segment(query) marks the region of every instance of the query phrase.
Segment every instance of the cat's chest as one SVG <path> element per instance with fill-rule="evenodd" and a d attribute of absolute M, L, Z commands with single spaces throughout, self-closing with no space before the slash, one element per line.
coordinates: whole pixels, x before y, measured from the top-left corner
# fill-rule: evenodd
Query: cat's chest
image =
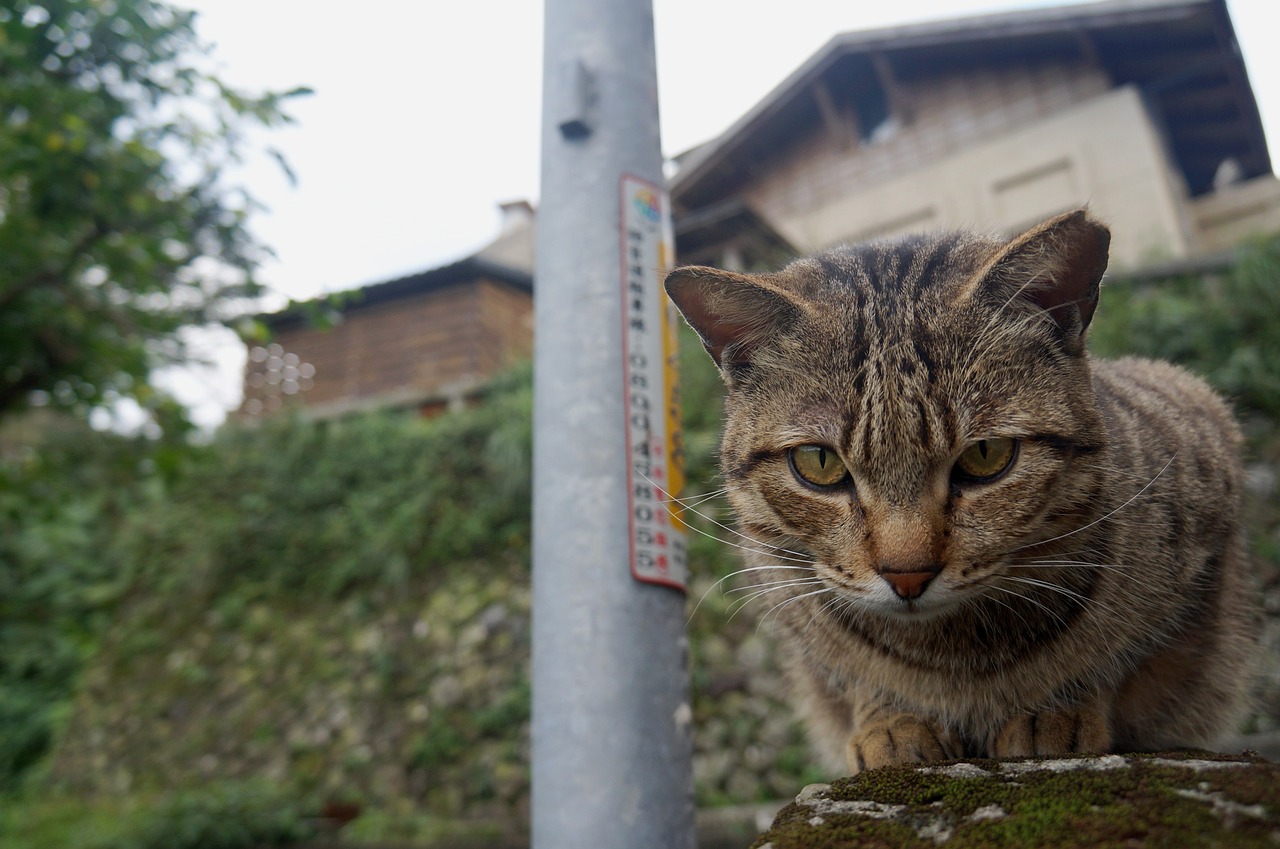
<path fill-rule="evenodd" d="M 911 620 L 904 617 L 889 621 L 854 616 L 828 617 L 820 621 L 810 616 L 784 619 L 785 639 L 803 647 L 796 655 L 839 690 L 875 692 L 943 717 L 961 718 L 977 727 L 990 718 L 1007 714 L 1011 705 L 1038 703 L 1051 699 L 1064 682 L 1074 686 L 1089 686 L 1098 670 L 1106 668 L 1115 646 L 1105 646 L 1087 636 L 1100 626 L 1077 617 L 1042 616 L 1037 622 L 1011 615 L 1006 609 L 1003 618 L 975 609 L 972 616 Z"/>

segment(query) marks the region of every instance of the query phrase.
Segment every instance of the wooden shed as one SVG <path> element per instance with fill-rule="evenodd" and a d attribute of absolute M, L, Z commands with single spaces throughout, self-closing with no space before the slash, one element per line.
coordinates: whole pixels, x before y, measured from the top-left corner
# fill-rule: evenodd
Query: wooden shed
<path fill-rule="evenodd" d="M 262 318 L 271 331 L 271 342 L 249 347 L 241 415 L 251 418 L 294 406 L 315 417 L 329 417 L 372 408 L 409 408 L 429 413 L 464 404 L 499 370 L 532 353 L 532 278 L 529 272 L 476 255 L 438 268 L 302 305 Z"/>

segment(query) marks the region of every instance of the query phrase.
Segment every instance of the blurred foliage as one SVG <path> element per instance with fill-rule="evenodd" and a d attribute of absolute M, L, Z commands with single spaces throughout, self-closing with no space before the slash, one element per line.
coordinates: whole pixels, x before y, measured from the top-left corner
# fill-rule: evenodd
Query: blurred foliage
<path fill-rule="evenodd" d="M 139 808 L 146 805 L 137 801 L 105 803 L 67 797 L 18 799 L 9 796 L 0 807 L 0 844 L 9 849 L 105 849 L 131 832 L 140 818 Z"/>
<path fill-rule="evenodd" d="M 287 124 L 284 101 L 307 90 L 250 95 L 227 86 L 206 69 L 210 62 L 193 29 L 194 14 L 153 0 L 18 0 L 0 6 L 0 298 L 0 417 L 33 401 L 84 414 L 95 406 L 128 396 L 149 409 L 159 398 L 147 382 L 152 367 L 186 358 L 178 328 L 231 320 L 236 304 L 260 291 L 252 273 L 266 253 L 245 227 L 255 202 L 243 189 L 227 185 L 226 170 L 238 161 L 249 129 Z"/>
<path fill-rule="evenodd" d="M 1241 252 L 1238 261 L 1219 274 L 1146 282 L 1127 281 L 1119 274 L 1104 286 L 1099 307 L 1090 334 L 1091 348 L 1100 355 L 1110 357 L 1133 354 L 1176 362 L 1203 376 L 1227 395 L 1241 413 L 1263 413 L 1273 418 L 1280 417 L 1280 237 L 1257 242 Z"/>
<path fill-rule="evenodd" d="M 353 847 L 369 845 L 374 847 L 399 846 L 439 847 L 443 849 L 489 849 L 527 844 L 527 840 L 511 836 L 511 824 L 492 821 L 465 822 L 433 815 L 411 808 L 367 811 L 342 831 L 342 845 Z"/>
<path fill-rule="evenodd" d="M 40 411 L 20 429 L 10 427 L 0 437 L 0 790 L 47 751 L 58 718 L 72 692 L 77 673 L 138 570 L 115 546 L 116 535 L 136 513 L 156 504 L 169 477 L 179 474 L 190 450 L 184 443 L 165 440 L 147 442 L 94 432 L 83 422 Z"/>
<path fill-rule="evenodd" d="M 296 799 L 280 788 L 265 782 L 220 784 L 180 793 L 152 809 L 134 827 L 133 831 L 106 843 L 102 849 L 253 849 L 287 846 L 316 836 L 315 826 L 307 820 Z"/>
<path fill-rule="evenodd" d="M 297 799 L 280 788 L 260 781 L 214 783 L 195 791 L 179 792 L 165 798 L 132 799 L 128 803 L 81 800 L 53 799 L 0 810 L 0 840 L 8 849 L 209 849 L 265 849 L 292 845 L 317 836 L 315 823 L 299 805 Z"/>
<path fill-rule="evenodd" d="M 127 523 L 115 543 L 125 561 L 143 564 L 150 591 L 211 598 L 248 585 L 263 593 L 284 592 L 331 597 L 356 589 L 402 585 L 415 567 L 490 556 L 529 545 L 531 394 L 527 369 L 506 376 L 494 386 L 488 402 L 464 413 L 424 420 L 411 415 L 377 413 L 318 423 L 286 416 L 269 419 L 254 427 L 225 428 L 169 489 L 165 503 Z"/>

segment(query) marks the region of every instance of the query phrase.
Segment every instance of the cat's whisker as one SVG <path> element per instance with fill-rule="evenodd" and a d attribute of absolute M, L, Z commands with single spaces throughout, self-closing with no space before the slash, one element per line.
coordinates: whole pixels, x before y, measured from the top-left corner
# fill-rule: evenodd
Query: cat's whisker
<path fill-rule="evenodd" d="M 824 586 L 820 580 L 798 582 L 782 586 L 774 586 L 756 590 L 750 594 L 734 601 L 730 606 L 731 613 L 730 618 L 754 601 L 776 592 L 787 590 L 793 590 L 809 586 Z"/>
<path fill-rule="evenodd" d="M 761 616 L 761 622 L 767 617 L 768 613 L 784 605 L 800 599 L 831 591 L 821 580 L 814 579 L 808 585 L 818 585 L 820 589 L 807 593 L 803 593 L 796 596 L 790 596 L 777 604 Z M 731 621 L 733 617 L 751 602 L 779 589 L 795 589 L 795 587 L 787 587 L 783 588 L 773 588 L 758 591 L 750 596 L 738 600 L 737 606 L 730 614 L 727 621 Z"/>
<path fill-rule="evenodd" d="M 992 589 L 1011 595 L 1020 600 L 1031 604 L 1040 609 L 1047 615 L 1056 621 L 1061 623 L 1065 622 L 1061 614 L 1038 600 L 1026 594 L 1010 588 L 1002 586 L 997 583 L 987 585 Z M 1024 623 L 1027 621 L 1023 619 Z"/>
<path fill-rule="evenodd" d="M 789 562 L 806 564 L 811 566 L 815 561 L 811 558 L 806 557 L 799 552 L 795 552 L 757 540 L 720 523 L 702 516 L 716 526 L 757 546 L 767 546 L 770 550 L 748 546 L 718 537 L 691 524 L 685 525 L 692 531 L 722 544 L 748 552 L 759 554 Z M 781 554 L 776 552 L 786 552 Z"/>
<path fill-rule="evenodd" d="M 750 599 L 760 594 L 783 588 L 821 583 L 821 579 L 814 576 L 804 578 L 770 581 L 731 588 L 725 592 L 726 597 L 744 593 L 752 593 Z"/>
<path fill-rule="evenodd" d="M 1044 561 L 1010 562 L 1006 564 L 1009 568 L 1032 569 L 1044 568 L 1049 569 L 1129 569 L 1134 567 L 1129 564 L 1107 564 L 1090 561 L 1078 561 L 1064 560 L 1060 561 L 1046 560 Z"/>
<path fill-rule="evenodd" d="M 995 596 L 985 593 L 972 596 L 962 595 L 964 603 L 983 616 L 984 621 L 989 625 L 994 624 L 985 617 L 985 613 L 980 602 L 987 601 L 1001 606 L 1017 616 L 1026 625 L 1030 625 L 1021 612 L 1008 603 Z M 985 589 L 995 589 L 1011 593 L 1021 598 L 1019 594 L 991 584 L 983 577 L 958 585 L 954 588 L 962 594 L 976 586 Z"/>
<path fill-rule="evenodd" d="M 744 550 L 794 562 L 813 563 L 813 559 L 802 552 L 794 551 L 756 539 L 725 524 L 698 510 L 687 507 L 685 509 L 716 527 L 750 543 L 755 546 L 765 546 L 772 551 L 748 547 L 724 540 L 691 524 L 686 523 L 687 527 L 713 540 Z M 657 488 L 665 503 L 677 502 L 659 485 L 643 473 L 639 473 L 642 478 Z M 793 556 L 785 557 L 776 553 L 777 552 Z"/>
<path fill-rule="evenodd" d="M 1106 613 L 1109 618 L 1113 618 L 1119 615 L 1113 607 L 1097 599 L 1085 596 L 1067 587 L 1052 583 L 1024 577 L 1006 576 L 1002 579 L 1011 582 L 1033 587 L 1062 596 L 1083 610 L 1098 609 Z M 1032 603 L 1038 603 L 1036 599 L 1024 593 L 1016 593 L 1025 600 Z M 1066 623 L 1065 617 L 1060 613 L 1052 613 L 1053 618 L 1060 622 Z M 1095 631 L 1101 628 L 1100 624 L 1096 623 L 1091 626 Z M 1105 639 L 1105 634 L 1099 632 L 1099 639 Z M 1004 587 L 1005 592 L 1012 592 L 1008 587 Z M 1078 621 L 1074 627 L 1082 627 Z M 1047 609 L 1042 603 L 1041 607 Z"/>
<path fill-rule="evenodd" d="M 833 608 L 848 610 L 854 616 L 860 615 L 860 611 L 856 611 L 856 601 L 834 591 L 832 597 L 812 612 L 805 626 L 806 630 L 813 627 L 827 612 Z"/>
<path fill-rule="evenodd" d="M 663 499 L 665 503 L 678 505 L 681 512 L 692 509 L 706 502 L 725 496 L 728 491 L 726 487 L 696 496 L 691 496 L 683 498 L 667 498 Z"/>
<path fill-rule="evenodd" d="M 667 506 L 672 515 L 677 515 L 695 505 L 727 493 L 727 489 L 722 489 L 713 493 L 690 497 L 686 499 L 678 498 L 666 489 L 665 485 L 643 473 L 639 469 L 635 469 L 636 474 L 655 489 L 658 493 L 660 502 Z"/>
<path fill-rule="evenodd" d="M 1013 548 L 1010 553 L 1053 543 L 1089 529 L 1109 519 L 1131 504 L 1151 487 L 1169 468 L 1178 455 L 1176 450 L 1163 467 L 1137 492 L 1115 508 L 1098 518 L 1087 524 L 1066 533 L 1044 540 Z"/>
<path fill-rule="evenodd" d="M 725 582 L 740 575 L 753 572 L 765 571 L 788 570 L 807 572 L 811 572 L 811 568 L 800 566 L 791 566 L 775 564 L 751 567 L 736 570 L 720 578 L 704 591 L 691 611 L 686 622 L 686 627 L 708 596 Z"/>
<path fill-rule="evenodd" d="M 994 627 L 998 624 L 988 617 L 987 612 L 979 602 L 979 598 L 967 598 L 965 603 L 975 614 L 979 616 L 984 625 L 989 628 Z M 1024 626 L 1030 626 L 1023 614 L 1010 604 L 995 596 L 983 595 L 982 599 L 998 605 L 1007 610 L 1021 621 Z"/>
<path fill-rule="evenodd" d="M 1004 579 L 1029 586 L 1035 586 L 1060 595 L 1070 599 L 1084 609 L 1091 607 L 1097 607 L 1112 615 L 1116 614 L 1115 610 L 1105 603 L 1097 599 L 1088 597 L 1068 587 L 1037 579 L 1020 576 L 1004 576 Z"/>
<path fill-rule="evenodd" d="M 772 614 L 780 610 L 787 605 L 795 603 L 803 599 L 827 593 L 835 592 L 824 584 L 820 589 L 810 592 L 790 597 L 776 604 L 768 610 L 761 616 L 757 626 L 757 630 L 768 618 Z"/>

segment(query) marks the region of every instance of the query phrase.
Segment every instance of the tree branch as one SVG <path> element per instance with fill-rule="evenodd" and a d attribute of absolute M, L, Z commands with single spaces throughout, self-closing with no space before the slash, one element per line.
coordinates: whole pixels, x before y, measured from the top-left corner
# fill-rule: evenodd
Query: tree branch
<path fill-rule="evenodd" d="M 72 248 L 62 268 L 55 270 L 43 270 L 35 273 L 20 281 L 0 294 L 0 311 L 4 310 L 24 294 L 41 285 L 65 285 L 67 278 L 83 254 L 111 231 L 100 221 L 95 221 L 89 231 Z"/>

